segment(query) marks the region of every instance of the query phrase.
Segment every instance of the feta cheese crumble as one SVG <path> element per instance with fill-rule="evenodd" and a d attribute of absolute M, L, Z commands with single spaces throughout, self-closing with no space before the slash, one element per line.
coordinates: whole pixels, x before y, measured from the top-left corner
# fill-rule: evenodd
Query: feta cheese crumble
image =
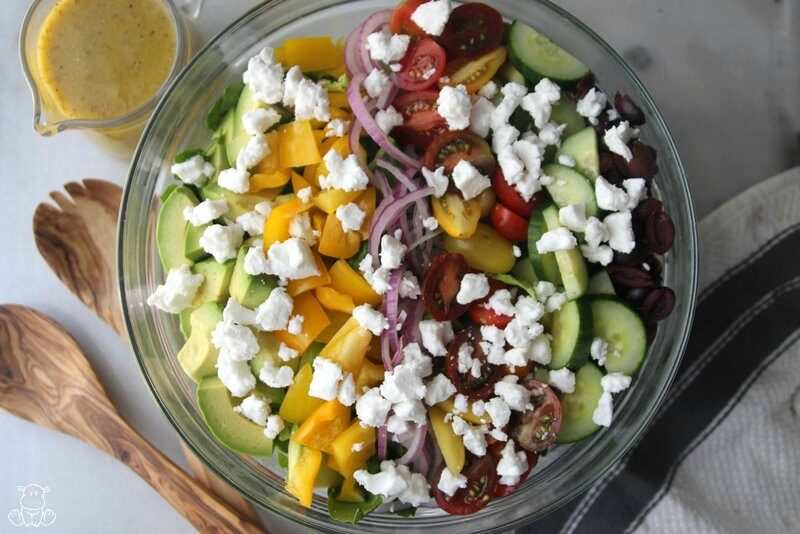
<path fill-rule="evenodd" d="M 448 496 L 451 497 L 460 489 L 467 488 L 467 478 L 461 474 L 453 474 L 447 466 L 443 470 L 437 485 L 438 489 L 440 490 Z"/>
<path fill-rule="evenodd" d="M 337 218 L 341 223 L 343 231 L 358 231 L 360 230 L 366 216 L 366 212 L 361 209 L 357 204 L 351 202 L 346 204 L 338 206 L 335 212 Z"/>
<path fill-rule="evenodd" d="M 205 184 L 208 178 L 213 175 L 216 169 L 213 165 L 205 160 L 202 155 L 198 154 L 182 162 L 173 164 L 170 169 L 172 174 L 178 177 L 183 183 L 200 187 Z"/>
<path fill-rule="evenodd" d="M 188 265 L 184 264 L 177 268 L 172 268 L 168 273 L 165 282 L 157 287 L 153 294 L 148 297 L 147 304 L 155 307 L 165 312 L 175 314 L 180 313 L 183 309 L 191 306 L 196 292 L 204 280 L 203 274 L 193 274 Z"/>
<path fill-rule="evenodd" d="M 455 87 L 449 86 L 444 86 L 440 91 L 437 101 L 437 110 L 439 114 L 447 123 L 450 130 L 462 130 L 469 127 L 472 107 L 471 100 L 464 85 L 462 84 Z M 422 7 L 430 4 L 422 4 L 418 10 Z"/>
<path fill-rule="evenodd" d="M 426 404 L 432 406 L 441 402 L 451 397 L 456 392 L 456 388 L 448 378 L 443 374 L 438 374 L 428 383 L 424 398 Z"/>
<path fill-rule="evenodd" d="M 381 69 L 373 68 L 369 75 L 365 78 L 362 84 L 369 97 L 376 98 L 380 95 L 389 82 L 389 77 Z"/>
<path fill-rule="evenodd" d="M 256 380 L 252 373 L 248 362 L 239 360 L 234 360 L 227 355 L 220 352 L 216 365 L 218 378 L 234 397 L 243 397 L 253 390 L 256 384 Z"/>
<path fill-rule="evenodd" d="M 455 184 L 462 193 L 465 200 L 469 200 L 478 196 L 486 189 L 491 186 L 491 180 L 465 159 L 461 159 L 454 167 L 452 173 L 453 180 Z"/>
<path fill-rule="evenodd" d="M 559 223 L 563 226 L 574 232 L 584 232 L 586 225 L 585 205 L 581 202 L 576 204 L 570 204 L 559 209 Z"/>
<path fill-rule="evenodd" d="M 255 135 L 250 137 L 246 146 L 239 151 L 236 160 L 236 168 L 241 171 L 247 171 L 251 168 L 257 165 L 270 153 L 270 148 L 264 135 Z"/>
<path fill-rule="evenodd" d="M 249 179 L 250 175 L 247 171 L 235 168 L 228 168 L 230 169 L 225 169 L 220 172 L 217 179 L 217 184 L 223 188 L 238 194 L 243 194 L 248 192 L 250 187 Z"/>
<path fill-rule="evenodd" d="M 273 108 L 264 108 L 258 107 L 247 112 L 242 115 L 242 122 L 244 130 L 251 135 L 259 135 L 264 133 L 275 125 L 279 123 L 281 119 L 281 115 Z"/>
<path fill-rule="evenodd" d="M 543 234 L 536 244 L 537 251 L 541 254 L 572 249 L 577 246 L 577 241 L 574 235 L 567 228 L 562 227 L 548 231 Z"/>
<path fill-rule="evenodd" d="M 236 361 L 249 361 L 257 354 L 260 349 L 258 342 L 254 334 L 250 328 L 232 323 L 224 321 L 218 322 L 211 334 L 210 338 L 212 345 L 218 349 L 220 354 Z"/>
<path fill-rule="evenodd" d="M 528 463 L 525 453 L 522 451 L 517 452 L 513 441 L 509 441 L 503 449 L 501 453 L 501 457 L 497 465 L 497 474 L 500 475 L 499 484 L 512 486 L 517 484 L 522 476 L 528 471 Z"/>
<path fill-rule="evenodd" d="M 607 98 L 605 94 L 593 87 L 586 94 L 586 95 L 577 102 L 577 112 L 588 119 L 590 123 L 594 125 L 598 124 L 598 120 L 597 118 L 606 106 L 607 102 Z"/>
<path fill-rule="evenodd" d="M 450 322 L 441 322 L 434 320 L 424 320 L 419 323 L 419 328 L 423 346 L 432 356 L 445 356 L 447 353 L 447 346 L 454 337 L 452 326 Z"/>
<path fill-rule="evenodd" d="M 255 205 L 253 211 L 247 212 L 236 218 L 236 223 L 240 225 L 246 233 L 247 233 L 251 236 L 263 235 L 264 224 L 272 209 L 272 204 L 268 201 L 264 201 Z"/>
<path fill-rule="evenodd" d="M 369 180 L 367 175 L 361 167 L 355 154 L 350 154 L 346 158 L 342 158 L 341 154 L 335 150 L 329 150 L 323 158 L 329 174 L 319 177 L 319 181 L 321 189 L 339 189 L 350 192 L 363 190 L 367 187 Z"/>
<path fill-rule="evenodd" d="M 366 37 L 366 47 L 369 52 L 371 59 L 388 64 L 394 63 L 402 60 L 410 43 L 410 36 L 402 34 L 392 34 L 385 30 L 372 33 Z"/>
<path fill-rule="evenodd" d="M 277 287 L 271 291 L 266 300 L 256 309 L 255 326 L 259 329 L 267 332 L 283 330 L 288 326 L 288 322 L 293 308 L 293 299 L 286 292 L 285 288 Z"/>
<path fill-rule="evenodd" d="M 373 309 L 369 304 L 363 304 L 354 308 L 352 315 L 355 320 L 364 328 L 370 331 L 376 336 L 388 328 L 388 320 L 380 311 Z"/>
<path fill-rule="evenodd" d="M 444 167 L 440 167 L 432 171 L 423 166 L 421 171 L 429 187 L 434 187 L 434 196 L 438 198 L 444 195 L 447 190 L 449 182 L 448 177 L 444 175 L 445 170 Z"/>
<path fill-rule="evenodd" d="M 294 373 L 291 367 L 287 366 L 277 366 L 273 360 L 267 359 L 260 370 L 259 379 L 269 387 L 282 388 L 292 385 L 294 377 Z"/>
<path fill-rule="evenodd" d="M 490 289 L 487 277 L 483 274 L 479 274 L 467 273 L 462 277 L 459 291 L 456 297 L 457 304 L 469 304 L 474 301 L 479 300 L 488 295 Z"/>
<path fill-rule="evenodd" d="M 591 344 L 590 353 L 591 356 L 600 366 L 604 366 L 606 361 L 608 346 L 607 342 L 601 338 L 595 338 Z"/>
<path fill-rule="evenodd" d="M 548 383 L 563 392 L 568 394 L 574 392 L 576 383 L 575 374 L 567 368 L 563 368 L 561 369 L 549 371 L 548 379 Z"/>
<path fill-rule="evenodd" d="M 228 205 L 226 200 L 205 200 L 196 206 L 187 206 L 183 212 L 184 219 L 194 226 L 202 226 L 218 218 L 228 211 Z"/>
<path fill-rule="evenodd" d="M 441 35 L 449 18 L 452 8 L 449 0 L 433 0 L 419 5 L 411 15 L 411 20 L 424 31 L 430 35 L 437 36 Z"/>
<path fill-rule="evenodd" d="M 313 361 L 313 371 L 312 380 L 309 387 L 308 395 L 314 397 L 329 401 L 337 398 L 339 383 L 344 376 L 340 365 L 326 358 L 318 356 Z"/>
<path fill-rule="evenodd" d="M 270 415 L 267 419 L 266 426 L 263 432 L 265 437 L 268 439 L 274 439 L 282 432 L 285 427 L 285 424 L 282 418 L 278 415 Z"/>
<path fill-rule="evenodd" d="M 393 404 L 381 396 L 379 388 L 375 387 L 368 390 L 356 401 L 356 413 L 363 426 L 378 427 L 382 426 L 385 422 L 389 412 Z"/>
<path fill-rule="evenodd" d="M 381 237 L 380 246 L 381 244 L 380 257 L 381 267 L 390 270 L 399 268 L 402 263 L 402 260 L 407 248 L 400 240 L 402 236 L 402 231 L 398 230 L 394 236 L 386 234 Z"/>
<path fill-rule="evenodd" d="M 375 120 L 379 128 L 384 132 L 388 134 L 396 127 L 402 125 L 404 121 L 403 117 L 391 104 L 386 110 L 378 110 L 375 116 Z"/>
<path fill-rule="evenodd" d="M 260 426 L 266 426 L 267 422 L 267 418 L 271 412 L 269 404 L 259 397 L 252 394 L 242 400 L 239 405 L 234 407 L 234 411 Z"/>
<path fill-rule="evenodd" d="M 349 129 L 350 122 L 339 118 L 335 118 L 326 124 L 325 133 L 325 137 L 344 137 L 347 133 Z"/>
<path fill-rule="evenodd" d="M 609 215 L 603 220 L 608 232 L 609 237 L 608 241 L 609 245 L 613 250 L 624 253 L 628 253 L 632 252 L 636 245 L 634 232 L 632 225 L 632 217 L 630 211 L 622 211 L 624 212 L 613 213 Z"/>
<path fill-rule="evenodd" d="M 636 137 L 636 130 L 630 127 L 629 121 L 622 121 L 619 125 L 610 127 L 604 134 L 604 141 L 610 151 L 623 157 L 626 161 L 630 162 L 632 158 L 632 152 L 627 144 Z"/>
<path fill-rule="evenodd" d="M 284 279 L 292 280 L 306 278 L 320 274 L 310 247 L 306 240 L 294 236 L 284 241 L 272 243 L 267 253 L 267 274 L 272 274 Z"/>

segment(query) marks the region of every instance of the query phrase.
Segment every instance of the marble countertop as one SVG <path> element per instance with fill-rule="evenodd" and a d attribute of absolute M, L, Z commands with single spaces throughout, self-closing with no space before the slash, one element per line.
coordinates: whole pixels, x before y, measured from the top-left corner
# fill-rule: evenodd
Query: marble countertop
<path fill-rule="evenodd" d="M 686 164 L 699 217 L 746 188 L 800 162 L 800 2 L 793 0 L 754 1 L 750 0 L 595 0 L 558 0 L 559 4 L 572 11 L 622 53 L 647 85 L 670 125 Z M 94 176 L 123 184 L 128 163 L 104 153 L 81 134 L 71 132 L 48 138 L 38 137 L 31 128 L 31 99 L 17 60 L 17 35 L 28 1 L 7 1 L 0 31 L 2 53 L 0 99 L 0 159 L 4 173 L 0 182 L 0 208 L 7 259 L 0 266 L 0 302 L 25 304 L 50 314 L 70 331 L 80 343 L 120 412 L 133 426 L 180 465 L 185 465 L 175 433 L 155 405 L 126 346 L 62 286 L 36 251 L 30 222 L 36 205 L 68 181 Z M 18 501 L 17 486 L 32 483 L 50 486 L 47 503 L 57 514 L 52 532 L 114 531 L 119 532 L 189 532 L 192 528 L 146 484 L 123 466 L 80 441 L 35 426 L 0 411 L 0 512 L 14 508 Z M 243 0 L 206 0 L 206 10 L 197 22 L 198 36 L 208 39 L 255 2 Z M 267 523 L 274 533 L 292 530 L 270 516 Z M 0 533 L 12 528 L 0 516 Z"/>

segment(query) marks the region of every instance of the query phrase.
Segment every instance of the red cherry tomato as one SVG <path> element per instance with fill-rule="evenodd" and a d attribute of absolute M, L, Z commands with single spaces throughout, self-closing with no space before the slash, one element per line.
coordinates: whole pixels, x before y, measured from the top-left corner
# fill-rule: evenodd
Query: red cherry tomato
<path fill-rule="evenodd" d="M 469 271 L 467 263 L 463 256 L 459 254 L 440 254 L 434 258 L 425 273 L 422 284 L 422 298 L 424 307 L 436 320 L 443 321 L 453 320 L 463 314 L 467 309 L 468 305 L 457 303 L 456 298 L 459 291 L 462 277 Z"/>
<path fill-rule="evenodd" d="M 504 176 L 500 167 L 498 166 L 495 173 L 492 176 L 492 186 L 500 202 L 506 207 L 518 215 L 527 219 L 531 214 L 536 205 L 545 197 L 546 193 L 542 191 L 535 193 L 531 199 L 526 201 L 514 187 L 506 181 Z"/>
<path fill-rule="evenodd" d="M 494 393 L 494 385 L 503 377 L 503 370 L 501 366 L 490 364 L 486 361 L 487 357 L 480 345 L 482 339 L 479 327 L 474 325 L 461 331 L 450 343 L 444 364 L 444 373 L 453 384 L 458 392 L 473 401 L 488 399 Z M 476 377 L 472 375 L 470 369 L 463 373 L 459 371 L 459 355 L 465 345 L 471 346 L 471 357 L 480 361 L 480 375 Z"/>
<path fill-rule="evenodd" d="M 442 35 L 441 39 L 447 51 L 449 58 L 463 57 L 472 58 L 486 54 L 494 50 L 499 46 L 503 36 L 504 26 L 502 15 L 495 9 L 485 4 L 473 2 L 461 5 L 455 8 L 451 13 Z"/>
<path fill-rule="evenodd" d="M 491 213 L 491 218 L 492 226 L 502 235 L 506 238 L 513 241 L 523 241 L 527 239 L 528 227 L 528 221 L 511 210 L 507 208 L 501 203 L 497 202 L 494 206 Z"/>
<path fill-rule="evenodd" d="M 401 63 L 401 70 L 395 74 L 395 81 L 400 88 L 409 91 L 421 91 L 434 85 L 441 76 L 445 69 L 446 55 L 444 49 L 431 38 L 423 38 L 410 45 Z"/>
<path fill-rule="evenodd" d="M 473 323 L 479 326 L 490 325 L 503 329 L 510 323 L 513 317 L 499 314 L 485 306 L 485 305 L 496 290 L 507 288 L 506 284 L 494 279 L 489 279 L 490 290 L 489 294 L 483 299 L 474 302 L 470 305 L 469 312 L 470 317 Z"/>
<path fill-rule="evenodd" d="M 552 388 L 533 378 L 529 378 L 522 383 L 532 391 L 531 402 L 534 407 L 521 414 L 516 411 L 509 424 L 507 432 L 522 448 L 530 452 L 542 452 L 554 443 L 560 431 L 562 420 L 562 409 L 560 401 Z"/>
<path fill-rule="evenodd" d="M 425 37 L 427 33 L 411 20 L 411 16 L 418 6 L 430 0 L 404 0 L 393 11 L 390 21 L 390 31 L 394 34 L 406 34 L 415 37 Z"/>
<path fill-rule="evenodd" d="M 500 483 L 499 478 L 493 494 L 493 498 L 498 498 L 506 496 L 510 494 L 523 484 L 535 466 L 538 460 L 538 453 L 525 451 L 528 466 L 528 470 L 521 476 L 519 481 L 513 485 L 505 485 Z M 500 460 L 502 450 L 506 447 L 506 442 L 497 442 L 489 447 L 489 451 L 496 463 Z"/>
<path fill-rule="evenodd" d="M 469 515 L 477 512 L 486 506 L 492 498 L 498 480 L 495 463 L 490 455 L 479 458 L 473 458 L 470 464 L 466 466 L 462 473 L 467 479 L 466 487 L 457 490 L 452 497 L 448 496 L 438 488 L 438 482 L 434 487 L 434 495 L 437 505 L 450 515 Z M 437 482 L 446 465 L 442 465 L 436 477 Z"/>
<path fill-rule="evenodd" d="M 424 151 L 435 137 L 448 130 L 446 122 L 439 114 L 437 110 L 437 101 L 439 93 L 436 89 L 406 93 L 395 99 L 392 105 L 403 116 L 404 124 L 392 130 L 392 136 L 402 145 L 411 144 Z"/>
<path fill-rule="evenodd" d="M 462 130 L 453 132 L 447 132 L 440 135 L 433 140 L 427 149 L 424 156 L 424 166 L 432 170 L 444 165 L 446 172 L 451 171 L 459 161 L 466 160 L 478 169 L 484 175 L 491 176 L 495 173 L 496 162 L 489 146 L 485 140 L 471 131 Z"/>

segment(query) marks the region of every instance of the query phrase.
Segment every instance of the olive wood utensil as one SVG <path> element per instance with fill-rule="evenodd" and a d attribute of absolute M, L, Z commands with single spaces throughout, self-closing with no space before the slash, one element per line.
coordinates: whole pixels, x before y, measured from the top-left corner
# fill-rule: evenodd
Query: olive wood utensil
<path fill-rule="evenodd" d="M 127 340 L 115 277 L 116 232 L 122 190 L 119 186 L 103 180 L 86 178 L 82 182 L 68 182 L 64 187 L 68 195 L 58 191 L 51 192 L 50 196 L 56 204 L 40 203 L 36 208 L 33 219 L 33 228 L 36 245 L 41 255 L 62 282 L 93 312 L 123 338 Z M 251 522 L 262 524 L 252 504 L 215 475 L 181 442 L 186 459 L 195 478 L 219 498 Z"/>
<path fill-rule="evenodd" d="M 126 423 L 115 409 L 76 341 L 54 319 L 27 307 L 14 305 L 0 305 L 0 407 L 17 416 L 37 424 L 78 438 L 119 460 L 139 475 L 157 491 L 200 532 L 223 532 L 250 533 L 261 532 L 260 528 L 231 510 L 172 462 Z"/>

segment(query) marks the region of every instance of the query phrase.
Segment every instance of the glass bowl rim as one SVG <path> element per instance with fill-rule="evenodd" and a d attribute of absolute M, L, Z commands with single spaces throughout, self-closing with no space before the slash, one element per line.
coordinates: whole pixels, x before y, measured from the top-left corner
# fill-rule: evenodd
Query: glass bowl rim
<path fill-rule="evenodd" d="M 666 395 L 677 372 L 686 349 L 694 318 L 698 283 L 698 247 L 697 224 L 688 177 L 673 136 L 651 94 L 623 58 L 600 36 L 570 12 L 548 0 L 524 0 L 531 3 L 537 3 L 550 10 L 583 33 L 604 51 L 623 71 L 653 113 L 650 117 L 674 157 L 678 180 L 686 193 L 680 200 L 690 216 L 683 222 L 688 225 L 687 233 L 690 256 L 686 266 L 690 273 L 687 295 L 688 304 L 680 339 L 671 355 L 672 361 L 668 371 L 659 377 L 657 394 L 651 397 L 628 441 L 616 447 L 613 454 L 605 457 L 600 468 L 594 469 L 595 477 L 589 477 L 574 486 L 541 512 L 540 517 L 561 507 L 589 488 L 630 450 L 652 420 Z M 206 467 L 248 499 L 293 523 L 318 528 L 315 520 L 304 520 L 285 511 L 282 507 L 264 504 L 258 496 L 252 495 L 215 464 L 183 431 L 161 395 L 147 369 L 144 358 L 135 338 L 124 285 L 124 242 L 126 218 L 122 216 L 126 211 L 134 178 L 144 145 L 157 118 L 168 98 L 199 59 L 232 31 L 257 14 L 287 0 L 268 0 L 249 9 L 219 32 L 192 57 L 163 93 L 144 129 L 133 156 L 124 188 L 120 206 L 120 215 L 117 233 L 117 280 L 125 326 L 131 346 L 144 379 L 160 409 L 181 439 Z M 530 522 L 525 516 L 490 529 L 492 532 L 517 528 Z M 359 0 L 328 0 L 327 7 Z"/>

